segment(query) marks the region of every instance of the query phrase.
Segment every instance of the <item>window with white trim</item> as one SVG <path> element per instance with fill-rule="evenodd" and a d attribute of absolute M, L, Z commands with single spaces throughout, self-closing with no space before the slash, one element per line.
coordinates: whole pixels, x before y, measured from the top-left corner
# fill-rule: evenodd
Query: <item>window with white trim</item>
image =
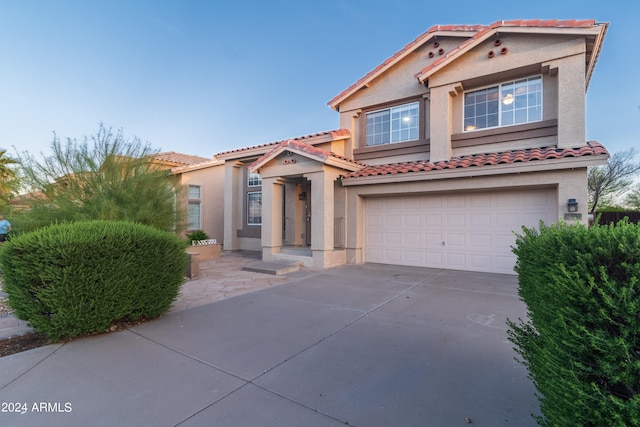
<path fill-rule="evenodd" d="M 188 229 L 193 230 L 201 230 L 201 187 L 196 185 L 189 185 L 188 188 Z"/>
<path fill-rule="evenodd" d="M 414 102 L 371 112 L 366 114 L 366 146 L 372 146 L 416 140 L 419 138 L 419 102 Z"/>
<path fill-rule="evenodd" d="M 261 225 L 262 221 L 261 212 L 262 214 L 262 192 L 247 192 L 247 225 Z"/>
<path fill-rule="evenodd" d="M 247 182 L 247 186 L 251 187 L 260 186 L 261 186 L 261 178 L 259 174 L 260 173 L 255 173 L 249 170 L 248 173 Z"/>
<path fill-rule="evenodd" d="M 542 76 L 537 76 L 504 83 L 499 85 L 465 93 L 464 100 L 464 131 L 468 131 L 540 121 L 542 120 Z"/>

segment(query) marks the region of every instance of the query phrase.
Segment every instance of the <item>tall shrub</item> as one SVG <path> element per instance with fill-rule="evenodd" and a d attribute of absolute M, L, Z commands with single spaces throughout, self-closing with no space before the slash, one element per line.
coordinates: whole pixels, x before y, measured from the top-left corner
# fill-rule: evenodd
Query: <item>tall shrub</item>
<path fill-rule="evenodd" d="M 528 320 L 509 323 L 509 334 L 537 389 L 543 416 L 538 418 L 540 425 L 548 426 L 640 426 L 640 231 L 636 225 L 624 222 L 614 226 L 592 226 L 559 224 L 547 227 L 541 224 L 539 231 L 527 229 L 518 237 L 514 251 L 518 258 L 516 268 L 519 278 L 519 295 L 528 307 Z"/>
<path fill-rule="evenodd" d="M 137 138 L 127 139 L 121 130 L 115 131 L 101 124 L 96 134 L 86 137 L 81 141 L 69 138 L 64 142 L 55 135 L 51 145 L 51 154 L 36 156 L 26 150 L 19 155 L 23 184 L 31 190 L 23 202 L 30 208 L 15 213 L 16 232 L 32 231 L 40 227 L 56 223 L 95 220 L 130 221 L 150 225 L 169 232 L 181 225 L 184 212 L 176 203 L 182 188 L 170 174 L 170 170 L 153 160 L 156 152 Z"/>
<path fill-rule="evenodd" d="M 184 242 L 174 235 L 149 226 L 126 222 L 91 221 L 50 226 L 30 233 L 21 234 L 3 245 L 0 251 L 0 261 L 4 275 L 4 289 L 8 294 L 9 303 L 19 318 L 28 321 L 33 328 L 53 340 L 57 340 L 108 329 L 111 324 L 118 321 L 157 317 L 168 309 L 177 296 L 187 262 Z"/>

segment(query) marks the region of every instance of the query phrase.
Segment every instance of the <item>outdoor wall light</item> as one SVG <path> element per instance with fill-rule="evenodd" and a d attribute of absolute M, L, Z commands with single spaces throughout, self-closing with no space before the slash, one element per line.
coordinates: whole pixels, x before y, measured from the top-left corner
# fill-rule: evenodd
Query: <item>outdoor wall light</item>
<path fill-rule="evenodd" d="M 578 210 L 578 203 L 575 198 L 570 198 L 572 199 L 568 199 L 567 206 L 568 213 L 569 212 L 577 212 Z"/>

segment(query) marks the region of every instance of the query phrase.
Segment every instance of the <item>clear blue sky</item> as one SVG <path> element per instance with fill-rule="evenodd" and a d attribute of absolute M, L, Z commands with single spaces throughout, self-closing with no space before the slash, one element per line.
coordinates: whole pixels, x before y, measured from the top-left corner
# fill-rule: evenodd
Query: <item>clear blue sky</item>
<path fill-rule="evenodd" d="M 137 136 L 157 149 L 210 157 L 219 152 L 339 128 L 338 114 L 326 106 L 328 101 L 430 27 L 437 24 L 488 24 L 501 19 L 590 19 L 611 24 L 589 88 L 587 100 L 587 137 L 605 144 L 612 153 L 640 144 L 640 50 L 637 43 L 637 24 L 640 20 L 640 3 L 629 1 L 564 0 L 525 2 L 333 0 L 299 1 L 107 0 L 0 0 L 0 147 L 13 151 L 48 152 L 54 131 L 61 137 L 81 138 L 96 132 L 99 122 L 123 130 L 127 137 Z"/>

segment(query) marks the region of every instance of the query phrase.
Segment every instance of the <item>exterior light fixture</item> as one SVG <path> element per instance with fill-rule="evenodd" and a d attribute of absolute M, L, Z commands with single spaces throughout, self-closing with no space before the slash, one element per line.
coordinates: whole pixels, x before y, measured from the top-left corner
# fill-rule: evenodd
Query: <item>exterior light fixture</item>
<path fill-rule="evenodd" d="M 569 212 L 577 212 L 578 210 L 578 203 L 575 198 L 570 198 L 572 199 L 568 199 L 567 206 L 568 213 Z"/>

